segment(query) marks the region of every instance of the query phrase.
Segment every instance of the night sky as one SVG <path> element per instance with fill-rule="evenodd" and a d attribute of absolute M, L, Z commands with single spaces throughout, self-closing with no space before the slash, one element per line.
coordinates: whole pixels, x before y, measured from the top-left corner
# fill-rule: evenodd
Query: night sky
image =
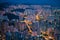
<path fill-rule="evenodd" d="M 60 0 L 0 0 L 0 3 L 4 3 L 7 2 L 11 4 L 31 4 L 34 5 L 32 4 L 44 5 L 48 5 L 60 7 Z"/>

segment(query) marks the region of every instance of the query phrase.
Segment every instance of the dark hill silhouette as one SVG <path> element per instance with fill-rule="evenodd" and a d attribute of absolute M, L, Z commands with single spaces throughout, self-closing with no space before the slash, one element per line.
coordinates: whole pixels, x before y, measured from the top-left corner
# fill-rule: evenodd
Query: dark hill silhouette
<path fill-rule="evenodd" d="M 15 19 L 19 19 L 19 16 L 9 13 L 7 13 L 2 16 L 7 16 L 9 20 Z"/>

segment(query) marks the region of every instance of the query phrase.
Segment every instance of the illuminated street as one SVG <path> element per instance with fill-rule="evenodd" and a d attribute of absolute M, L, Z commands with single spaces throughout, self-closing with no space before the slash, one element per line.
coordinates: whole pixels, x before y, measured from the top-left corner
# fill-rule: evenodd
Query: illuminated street
<path fill-rule="evenodd" d="M 1 6 L 2 9 L 0 9 L 0 40 L 60 40 L 60 8 L 59 7 L 55 7 L 50 5 L 30 5 L 20 4 L 16 4 L 14 5 L 10 5 L 7 7 L 2 8 Z"/>

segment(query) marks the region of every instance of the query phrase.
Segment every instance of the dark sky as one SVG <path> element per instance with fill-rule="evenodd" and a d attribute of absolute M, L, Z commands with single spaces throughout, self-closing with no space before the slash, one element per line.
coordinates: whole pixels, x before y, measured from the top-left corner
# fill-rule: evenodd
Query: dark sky
<path fill-rule="evenodd" d="M 7 2 L 13 4 L 15 3 L 20 4 L 34 4 L 45 5 L 50 5 L 60 7 L 60 0 L 0 0 L 0 4 L 1 3 Z"/>

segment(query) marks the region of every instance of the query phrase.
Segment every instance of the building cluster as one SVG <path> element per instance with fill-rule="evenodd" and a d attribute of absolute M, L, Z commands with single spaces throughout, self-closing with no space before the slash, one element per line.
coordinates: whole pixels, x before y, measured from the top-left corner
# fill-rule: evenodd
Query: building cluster
<path fill-rule="evenodd" d="M 47 39 L 46 36 L 42 36 L 42 38 L 40 36 L 46 33 L 46 35 L 48 35 L 51 36 L 53 39 L 52 40 L 60 40 L 60 32 L 59 31 L 60 31 L 60 25 L 59 24 L 60 24 L 60 19 L 59 19 L 60 18 L 60 10 L 59 9 L 55 9 L 55 8 L 53 9 L 51 6 L 48 5 L 43 5 L 41 6 L 41 5 L 11 5 L 11 6 L 9 6 L 8 8 L 3 8 L 3 10 L 0 10 L 0 31 L 1 33 L 0 33 L 0 36 L 1 38 L 0 39 L 2 39 L 2 40 L 20 40 L 21 39 L 21 40 L 41 40 L 41 39 L 44 40 L 44 39 L 47 40 L 48 39 L 49 40 L 48 36 L 47 36 Z M 54 37 L 54 38 L 53 37 Z"/>

